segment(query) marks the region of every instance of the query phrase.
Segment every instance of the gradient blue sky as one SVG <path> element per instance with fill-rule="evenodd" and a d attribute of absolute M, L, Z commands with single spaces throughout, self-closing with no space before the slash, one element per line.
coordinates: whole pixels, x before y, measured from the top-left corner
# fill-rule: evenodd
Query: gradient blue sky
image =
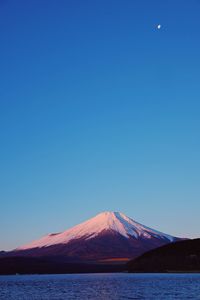
<path fill-rule="evenodd" d="M 196 0 L 125 0 L 67 0 L 39 0 L 29 1 L 0 0 L 0 187 L 1 208 L 0 213 L 0 249 L 10 249 L 37 238 L 47 233 L 61 231 L 105 210 L 121 211 L 140 222 L 161 231 L 176 235 L 194 237 L 199 236 L 200 220 L 199 216 L 200 206 L 200 70 L 200 1 Z M 158 23 L 162 24 L 162 30 L 155 30 Z"/>

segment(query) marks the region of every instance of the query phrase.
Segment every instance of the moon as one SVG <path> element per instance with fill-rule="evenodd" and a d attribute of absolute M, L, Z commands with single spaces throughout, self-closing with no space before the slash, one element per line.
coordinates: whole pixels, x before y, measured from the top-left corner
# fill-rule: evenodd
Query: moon
<path fill-rule="evenodd" d="M 158 24 L 157 27 L 158 30 L 162 29 L 161 28 L 161 24 Z"/>

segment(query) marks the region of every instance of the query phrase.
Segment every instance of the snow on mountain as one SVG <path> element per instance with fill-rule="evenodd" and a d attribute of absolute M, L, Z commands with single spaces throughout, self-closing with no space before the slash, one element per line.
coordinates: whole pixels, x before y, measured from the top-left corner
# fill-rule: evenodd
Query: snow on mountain
<path fill-rule="evenodd" d="M 38 240 L 32 242 L 16 249 L 16 251 L 47 247 L 63 244 L 67 244 L 71 241 L 82 239 L 88 241 L 97 237 L 105 232 L 110 232 L 118 234 L 124 238 L 128 239 L 132 238 L 136 240 L 161 240 L 161 243 L 167 243 L 172 242 L 178 238 L 168 235 L 147 227 L 137 222 L 126 216 L 122 213 L 118 212 L 103 212 L 92 218 L 84 222 L 65 231 L 60 233 L 50 234 L 45 236 Z"/>

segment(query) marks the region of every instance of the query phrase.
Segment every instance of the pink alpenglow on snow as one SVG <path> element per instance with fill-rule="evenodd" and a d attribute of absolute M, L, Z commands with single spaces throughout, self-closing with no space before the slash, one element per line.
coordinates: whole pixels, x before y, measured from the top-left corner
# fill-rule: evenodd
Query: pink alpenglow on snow
<path fill-rule="evenodd" d="M 46 235 L 40 239 L 20 247 L 14 250 L 15 255 L 29 255 L 36 256 L 53 255 L 70 257 L 81 259 L 93 260 L 123 257 L 133 258 L 149 250 L 177 240 L 177 238 L 150 228 L 139 223 L 119 212 L 103 212 L 90 219 L 63 232 Z"/>
<path fill-rule="evenodd" d="M 23 250 L 38 247 L 46 247 L 57 244 L 66 244 L 71 240 L 80 238 L 91 239 L 95 237 L 102 232 L 107 230 L 111 230 L 118 233 L 128 239 L 131 236 L 137 239 L 142 237 L 148 239 L 153 237 L 161 239 L 166 239 L 170 242 L 174 241 L 174 237 L 160 232 L 140 224 L 128 217 L 122 213 L 118 212 L 103 212 L 85 222 L 84 222 L 65 231 L 60 233 L 46 235 L 40 239 L 18 248 L 16 250 Z"/>

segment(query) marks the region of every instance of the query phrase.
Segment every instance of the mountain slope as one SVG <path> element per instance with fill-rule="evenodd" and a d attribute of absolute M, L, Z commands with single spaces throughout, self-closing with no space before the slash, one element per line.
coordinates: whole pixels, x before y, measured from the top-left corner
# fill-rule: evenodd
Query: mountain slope
<path fill-rule="evenodd" d="M 40 239 L 15 249 L 12 253 L 14 255 L 20 255 L 43 256 L 50 255 L 63 256 L 76 259 L 93 260 L 117 258 L 133 258 L 147 251 L 166 244 L 178 240 L 178 238 L 160 232 L 145 226 L 131 219 L 119 212 L 103 212 L 89 220 L 60 233 L 46 235 Z"/>

